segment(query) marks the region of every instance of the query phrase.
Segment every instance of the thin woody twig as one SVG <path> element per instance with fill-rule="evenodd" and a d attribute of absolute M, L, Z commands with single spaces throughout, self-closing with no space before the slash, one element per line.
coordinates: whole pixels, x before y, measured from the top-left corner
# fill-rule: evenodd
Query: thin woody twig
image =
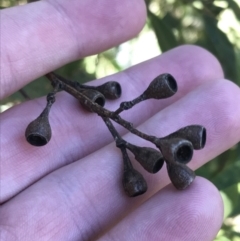
<path fill-rule="evenodd" d="M 185 165 L 192 159 L 194 149 L 198 150 L 204 147 L 206 140 L 206 131 L 204 127 L 197 125 L 187 126 L 167 136 L 160 138 L 143 133 L 134 127 L 132 123 L 125 120 L 119 115 L 122 111 L 129 109 L 140 102 L 151 98 L 156 99 L 161 99 L 170 97 L 177 92 L 177 84 L 173 76 L 169 74 L 162 74 L 158 76 L 152 81 L 144 92 L 138 97 L 130 101 L 122 102 L 116 111 L 111 111 L 103 107 L 105 103 L 105 99 L 115 99 L 120 97 L 121 93 L 121 87 L 119 83 L 115 81 L 109 81 L 104 84 L 95 87 L 87 86 L 68 80 L 53 72 L 51 72 L 45 75 L 51 81 L 54 91 L 47 96 L 47 105 L 39 117 L 30 123 L 27 128 L 25 134 L 27 140 L 31 145 L 39 146 L 47 144 L 51 137 L 51 129 L 48 118 L 50 109 L 55 100 L 55 95 L 58 91 L 63 90 L 67 92 L 80 101 L 84 108 L 99 115 L 103 120 L 114 139 L 117 147 L 121 150 L 124 164 L 123 179 L 123 187 L 128 196 L 132 197 L 142 194 L 147 191 L 147 184 L 143 176 L 133 168 L 127 150 L 132 152 L 137 160 L 145 170 L 151 173 L 157 173 L 166 161 L 168 174 L 174 186 L 178 189 L 184 189 L 191 184 L 195 177 L 194 172 Z M 159 150 L 153 148 L 136 146 L 124 140 L 119 134 L 113 125 L 112 121 L 117 123 L 137 136 L 150 142 L 156 145 Z"/>
<path fill-rule="evenodd" d="M 115 114 L 115 112 L 110 111 L 93 102 L 83 94 L 79 91 L 74 88 L 73 84 L 69 85 L 69 81 L 63 82 L 65 81 L 62 77 L 60 80 L 56 74 L 52 72 L 46 75 L 46 77 L 52 82 L 53 86 L 57 83 L 59 83 L 61 89 L 64 90 L 73 96 L 85 105 L 94 112 L 98 114 L 98 115 L 102 117 L 106 117 L 111 119 L 128 130 L 132 133 L 146 140 L 151 142 L 156 145 L 157 143 L 157 139 L 155 136 L 151 136 L 144 133 L 140 131 L 133 127 L 133 124 L 123 119 L 118 115 Z"/>

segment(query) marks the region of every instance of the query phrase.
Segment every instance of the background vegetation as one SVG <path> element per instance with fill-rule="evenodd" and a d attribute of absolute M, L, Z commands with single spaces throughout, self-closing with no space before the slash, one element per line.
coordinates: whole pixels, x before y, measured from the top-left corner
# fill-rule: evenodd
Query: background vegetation
<path fill-rule="evenodd" d="M 240 0 L 198 0 L 194 1 L 190 0 L 146 0 L 148 8 L 148 20 L 144 29 L 138 37 L 115 48 L 111 49 L 96 56 L 92 56 L 72 63 L 65 66 L 57 71 L 73 80 L 80 80 L 84 82 L 120 71 L 125 68 L 155 56 L 176 46 L 187 43 L 200 45 L 212 52 L 220 61 L 227 77 L 240 86 Z M 214 183 L 220 191 L 224 201 L 225 209 L 225 221 L 215 241 L 240 241 L 240 143 L 197 170 L 197 174 L 205 177 Z M 15 93 L 1 102 L 1 112 L 15 104 L 25 101 L 27 95 L 31 98 L 35 98 L 47 94 L 51 88 L 48 82 L 43 77 L 22 88 L 21 92 Z M 0 7 L 3 8 L 26 3 L 26 1 L 2 0 Z"/>

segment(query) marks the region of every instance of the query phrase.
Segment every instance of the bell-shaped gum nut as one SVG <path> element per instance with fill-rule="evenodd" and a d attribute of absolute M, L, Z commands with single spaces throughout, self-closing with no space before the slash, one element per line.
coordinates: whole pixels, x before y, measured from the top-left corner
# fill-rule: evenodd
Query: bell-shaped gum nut
<path fill-rule="evenodd" d="M 48 112 L 49 114 L 49 109 L 47 106 L 42 113 L 41 112 L 40 116 L 30 123 L 27 127 L 25 133 L 26 140 L 32 145 L 37 146 L 41 146 L 45 145 L 50 141 L 51 137 L 51 128 L 49 123 Z"/>
<path fill-rule="evenodd" d="M 206 130 L 203 126 L 199 125 L 191 125 L 184 127 L 169 135 L 168 138 L 175 137 L 182 138 L 188 140 L 192 143 L 194 149 L 197 150 L 204 148 L 204 147 L 206 143 L 206 137 L 207 135 Z"/>
<path fill-rule="evenodd" d="M 192 183 L 195 178 L 195 174 L 190 168 L 183 164 L 179 163 L 167 163 L 167 169 L 169 177 L 172 183 L 175 187 L 177 189 L 181 190 L 185 189 Z"/>
<path fill-rule="evenodd" d="M 170 138 L 165 138 L 159 139 L 158 146 L 162 153 L 164 160 L 168 161 L 169 162 L 178 162 L 183 164 L 187 164 L 190 160 L 191 161 L 193 154 L 193 147 L 191 142 L 187 140 L 180 138 L 176 138 L 168 137 Z"/>
<path fill-rule="evenodd" d="M 145 99 L 151 99 L 149 98 L 158 99 L 162 99 L 170 97 L 176 93 L 178 88 L 177 85 L 177 83 L 173 76 L 169 74 L 161 74 L 153 80 L 145 91 L 144 91 L 143 95 Z"/>
<path fill-rule="evenodd" d="M 87 90 L 82 91 L 83 96 L 84 95 L 94 103 L 95 103 L 101 106 L 102 108 L 105 104 L 105 98 L 103 94 L 96 90 L 91 89 L 87 89 Z M 87 110 L 91 112 L 93 111 L 85 104 L 85 101 L 82 101 L 80 102 L 83 107 Z"/>
<path fill-rule="evenodd" d="M 124 171 L 122 183 L 123 183 L 123 187 L 125 192 L 129 197 L 133 197 L 138 196 L 146 192 L 147 190 L 147 184 L 143 176 L 139 172 L 134 169 L 129 169 Z"/>
<path fill-rule="evenodd" d="M 164 160 L 162 155 L 161 152 L 149 147 L 141 147 L 133 145 L 129 143 L 127 143 L 126 146 L 134 155 L 136 160 L 141 164 L 144 169 L 151 173 L 157 173 L 162 167 L 164 163 Z"/>
<path fill-rule="evenodd" d="M 96 87 L 96 89 L 100 92 L 108 99 L 117 99 L 121 96 L 122 90 L 121 91 L 121 86 L 118 82 L 114 81 L 111 81 L 107 82 L 100 86 Z"/>

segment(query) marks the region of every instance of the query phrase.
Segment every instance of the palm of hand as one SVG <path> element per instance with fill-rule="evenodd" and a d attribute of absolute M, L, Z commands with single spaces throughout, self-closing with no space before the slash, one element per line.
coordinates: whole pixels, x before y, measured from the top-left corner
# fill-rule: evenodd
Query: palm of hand
<path fill-rule="evenodd" d="M 165 169 L 154 175 L 144 173 L 150 188 L 145 195 L 132 199 L 125 196 L 121 188 L 121 178 L 122 162 L 121 157 L 103 123 L 98 120 L 98 116 L 84 112 L 76 100 L 64 93 L 60 93 L 49 117 L 53 128 L 53 138 L 48 145 L 40 148 L 32 147 L 24 140 L 24 130 L 29 122 L 39 114 L 45 104 L 45 98 L 24 103 L 9 110 L 1 115 L 1 182 L 0 233 L 4 240 L 93 240 L 98 238 L 107 240 L 212 240 L 220 227 L 222 220 L 222 203 L 217 190 L 206 180 L 198 177 L 190 188 L 183 192 L 176 191 L 170 184 Z M 120 4 L 116 1 L 105 0 L 96 5 L 95 1 L 75 1 L 70 6 L 60 1 L 44 1 L 30 4 L 19 9 L 15 8 L 2 11 L 2 17 L 9 28 L 3 30 L 3 40 L 16 35 L 19 41 L 15 42 L 16 37 L 12 37 L 3 53 L 2 98 L 27 82 L 75 59 L 98 52 L 115 45 L 131 37 L 139 31 L 143 23 L 144 17 L 143 3 L 138 1 L 124 1 Z M 120 82 L 123 88 L 123 100 L 130 99 L 140 93 L 155 76 L 163 72 L 168 72 L 175 76 L 178 82 L 179 90 L 177 95 L 160 103 L 152 101 L 144 103 L 123 115 L 141 129 L 159 136 L 163 136 L 185 125 L 196 123 L 206 126 L 208 133 L 207 148 L 196 153 L 190 167 L 195 169 L 237 142 L 240 135 L 240 112 L 234 104 L 240 101 L 239 88 L 223 78 L 222 70 L 215 58 L 203 49 L 192 46 L 183 46 L 175 49 L 125 71 L 97 81 L 98 84 L 114 79 Z M 24 12 L 30 15 L 26 17 L 28 33 L 22 34 L 11 17 L 17 19 L 23 16 Z M 129 21 L 133 7 L 138 14 L 140 21 Z M 120 104 L 116 101 L 108 104 L 108 108 L 114 110 Z M 119 21 L 124 30 L 115 27 L 112 23 L 114 19 Z M 136 138 L 128 133 L 125 138 L 134 143 Z M 24 45 L 19 52 L 14 51 L 20 43 Z M 39 36 L 44 36 L 45 46 L 39 40 Z M 29 40 L 35 33 L 39 34 L 38 38 Z M 144 144 L 143 140 L 136 139 L 139 145 Z M 88 21 L 91 14 L 96 17 Z M 121 129 L 120 134 L 127 134 Z M 111 35 L 106 40 L 106 34 Z"/>

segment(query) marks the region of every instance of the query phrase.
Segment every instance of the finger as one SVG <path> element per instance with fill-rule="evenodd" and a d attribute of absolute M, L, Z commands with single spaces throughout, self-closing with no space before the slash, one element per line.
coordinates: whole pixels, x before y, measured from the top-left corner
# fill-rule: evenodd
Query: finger
<path fill-rule="evenodd" d="M 144 25 L 146 14 L 144 2 L 135 0 L 131 1 L 123 0 L 120 5 L 117 0 L 103 0 L 99 1 L 87 0 L 74 0 L 70 2 L 58 0 L 51 0 L 36 2 L 22 6 L 1 10 L 1 20 L 4 24 L 1 25 L 1 63 L 2 69 L 0 98 L 3 98 L 17 90 L 34 79 L 41 76 L 70 62 L 88 55 L 95 54 L 126 41 L 136 35 Z M 133 8 L 136 17 L 132 17 Z"/>
<path fill-rule="evenodd" d="M 145 241 L 149 240 L 156 241 L 166 240 L 187 241 L 193 241 L 197 240 L 212 241 L 216 236 L 222 224 L 223 216 L 223 206 L 221 197 L 218 191 L 211 183 L 204 179 L 197 177 L 192 186 L 184 191 L 178 191 L 170 185 L 163 189 L 125 218 L 116 226 L 99 239 L 99 241 L 104 240 L 104 241 L 113 240 Z"/>
<path fill-rule="evenodd" d="M 31 241 L 36 233 L 47 238 L 54 236 L 56 240 L 64 239 L 64 234 L 73 233 L 79 239 L 87 239 L 92 240 L 109 229 L 150 197 L 169 183 L 165 168 L 155 175 L 144 173 L 148 186 L 148 192 L 138 198 L 129 198 L 124 194 L 121 186 L 122 172 L 122 160 L 119 150 L 115 149 L 113 143 L 76 162 L 59 169 L 45 177 L 3 205 L 0 215 L 5 226 L 15 226 L 17 235 L 30 234 L 27 238 Z M 239 88 L 229 81 L 219 80 L 200 87 L 193 91 L 183 98 L 162 111 L 158 113 L 140 127 L 143 132 L 151 133 L 157 136 L 161 136 L 161 131 L 166 133 L 189 124 L 202 124 L 207 128 L 208 136 L 206 147 L 200 151 L 196 151 L 193 159 L 190 165 L 194 170 L 239 141 L 240 131 L 240 111 L 236 109 L 235 103 L 240 100 Z M 137 143 L 135 137 L 128 134 L 124 138 L 134 143 L 144 144 L 139 138 Z M 196 114 L 196 107 L 200 110 L 206 109 L 207 115 Z M 26 212 L 31 206 L 31 213 Z M 143 174 L 143 169 L 137 167 Z M 39 225 L 45 228 L 39 230 Z M 50 226 L 48 220 L 52 221 Z M 18 212 L 14 211 L 16 207 Z"/>
<path fill-rule="evenodd" d="M 53 133 L 52 138 L 48 145 L 40 148 L 32 147 L 24 140 L 24 132 L 28 124 L 39 115 L 45 105 L 45 99 L 37 100 L 23 104 L 6 112 L 1 115 L 1 130 L 2 138 L 0 139 L 2 148 L 6 152 L 2 153 L 2 167 L 3 173 L 1 177 L 1 201 L 6 200 L 51 171 L 77 160 L 102 147 L 112 141 L 111 135 L 107 135 L 107 130 L 104 124 L 97 115 L 87 113 L 82 110 L 76 100 L 66 94 L 61 93 L 57 96 L 57 100 L 52 109 L 50 115 L 50 121 Z M 222 70 L 217 60 L 210 54 L 206 51 L 198 47 L 192 46 L 183 46 L 168 52 L 158 57 L 133 67 L 125 71 L 92 83 L 100 84 L 106 81 L 114 79 L 120 82 L 123 88 L 123 95 L 121 100 L 129 100 L 137 96 L 142 93 L 152 79 L 161 73 L 168 72 L 175 76 L 179 86 L 177 94 L 169 99 L 161 100 L 160 105 L 155 105 L 156 101 L 147 101 L 121 115 L 136 126 L 146 120 L 154 114 L 177 100 L 200 84 L 222 77 Z M 117 109 L 119 102 L 115 101 L 108 104 L 107 107 L 112 110 Z M 126 133 L 124 129 L 119 129 L 121 134 Z M 199 63 L 201 66 L 201 73 L 199 73 Z"/>

